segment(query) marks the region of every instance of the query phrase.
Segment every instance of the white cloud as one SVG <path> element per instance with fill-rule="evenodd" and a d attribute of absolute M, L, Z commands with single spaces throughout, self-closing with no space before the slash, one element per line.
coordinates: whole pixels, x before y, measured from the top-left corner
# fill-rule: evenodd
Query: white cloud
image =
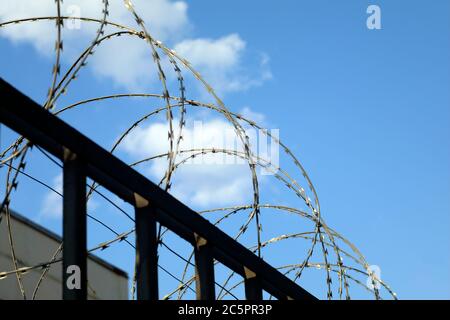
<path fill-rule="evenodd" d="M 246 44 L 237 33 L 215 39 L 193 39 L 183 40 L 189 33 L 191 26 L 187 12 L 188 7 L 186 1 L 158 0 L 134 0 L 133 3 L 137 11 L 145 22 L 148 29 L 154 37 L 165 42 L 178 43 L 175 47 L 177 51 L 190 60 L 194 66 L 199 68 L 209 82 L 221 93 L 244 90 L 261 84 L 271 76 L 267 57 L 263 55 L 258 66 L 259 70 L 251 75 L 243 66 L 243 60 Z M 109 78 L 117 85 L 133 90 L 146 88 L 152 84 L 156 84 L 158 78 L 153 63 L 150 49 L 142 40 L 124 36 L 118 39 L 109 40 L 103 43 L 89 60 L 88 66 L 97 76 Z M 14 42 L 30 43 L 41 53 L 51 57 L 54 53 L 53 49 L 56 38 L 56 30 L 54 21 L 43 21 L 9 26 L 0 30 L 0 35 Z M 0 7 L 0 21 L 39 16 L 56 16 L 56 8 L 54 0 L 22 0 L 18 1 L 8 1 Z M 64 41 L 63 62 L 72 62 L 93 40 L 98 24 L 81 21 L 81 28 L 72 30 L 66 27 L 71 23 L 66 21 L 63 36 Z M 65 0 L 62 5 L 61 14 L 71 16 L 73 5 L 78 6 L 82 17 L 102 18 L 103 5 L 101 1 L 83 0 Z M 132 15 L 120 0 L 114 0 L 110 2 L 108 20 L 130 26 L 137 27 Z M 174 79 L 171 67 L 165 69 L 169 79 Z M 114 30 L 108 26 L 108 31 Z"/>
<path fill-rule="evenodd" d="M 151 53 L 147 45 L 141 40 L 134 38 L 116 38 L 104 43 L 92 57 L 92 69 L 96 75 L 111 78 L 116 85 L 123 85 L 132 91 L 141 91 L 145 87 L 144 83 L 148 83 L 151 80 L 156 80 L 155 75 L 156 70 L 152 62 Z M 115 54 L 107 54 L 113 52 Z"/>
<path fill-rule="evenodd" d="M 248 165 L 243 161 L 232 156 L 227 156 L 220 153 L 206 155 L 201 158 L 197 157 L 178 168 L 174 175 L 171 193 L 185 203 L 201 208 L 217 206 L 237 205 L 250 202 L 253 196 L 251 175 Z M 180 146 L 181 150 L 208 148 L 223 148 L 241 151 L 243 150 L 239 141 L 236 137 L 232 125 L 217 117 L 201 123 L 195 122 L 188 123 L 183 130 L 183 139 Z M 167 123 L 157 122 L 146 126 L 136 128 L 123 142 L 120 150 L 132 156 L 134 160 L 142 159 L 157 155 L 166 153 L 169 147 L 167 138 L 168 128 Z M 154 180 L 158 182 L 164 175 L 168 166 L 167 157 L 149 161 L 142 169 Z M 176 162 L 188 157 L 190 153 L 179 154 Z M 175 131 L 175 136 L 178 137 L 178 131 Z M 249 108 L 245 108 L 248 112 L 252 112 Z M 263 116 L 253 112 L 254 115 Z"/>
<path fill-rule="evenodd" d="M 50 48 L 54 47 L 55 37 L 55 22 L 43 22 L 41 23 L 25 23 L 12 25 L 0 29 L 0 35 L 9 39 L 14 42 L 31 42 L 41 53 L 48 52 Z M 8 1 L 2 4 L 0 11 L 0 21 L 4 22 L 7 21 L 35 16 L 37 17 L 55 15 L 56 13 L 56 7 L 53 0 L 43 0 L 41 1 Z"/>
<path fill-rule="evenodd" d="M 96 53 L 89 60 L 89 65 L 96 75 L 111 78 L 115 84 L 131 89 L 136 89 L 138 83 L 157 81 L 157 77 L 152 66 L 152 56 L 149 46 L 136 37 L 123 36 L 118 39 L 114 39 L 103 42 Z M 190 28 L 187 13 L 187 5 L 184 1 L 157 0 L 137 0 L 133 2 L 137 11 L 145 22 L 153 37 L 162 40 L 178 40 Z M 53 56 L 56 37 L 55 21 L 42 21 L 12 25 L 1 29 L 0 35 L 7 38 L 16 43 L 31 43 L 42 55 Z M 23 0 L 19 1 L 8 1 L 0 10 L 0 21 L 7 21 L 22 18 L 50 16 L 56 16 L 56 6 L 54 0 Z M 66 27 L 71 23 L 67 21 L 62 32 L 64 48 L 63 53 L 63 61 L 72 62 L 93 40 L 99 25 L 95 23 L 81 22 L 79 29 L 70 29 Z M 73 13 L 71 9 L 74 5 L 80 7 L 80 16 L 102 19 L 103 2 L 88 0 L 73 1 L 68 0 L 63 2 L 60 14 L 68 16 Z M 139 29 L 132 15 L 125 7 L 122 0 L 109 1 L 109 15 L 108 20 Z M 107 33 L 118 30 L 107 26 Z"/>
<path fill-rule="evenodd" d="M 222 37 L 216 40 L 212 39 L 190 39 L 182 41 L 175 46 L 175 50 L 193 64 L 193 66 L 199 69 L 206 79 L 215 89 L 221 93 L 232 91 L 243 91 L 255 86 L 259 86 L 265 81 L 272 77 L 268 64 L 269 60 L 267 55 L 263 54 L 260 59 L 259 68 L 259 74 L 255 77 L 250 77 L 247 73 L 248 70 L 244 70 L 243 65 L 243 56 L 246 46 L 246 42 L 242 40 L 238 34 L 232 34 Z"/>
<path fill-rule="evenodd" d="M 231 67 L 235 67 L 239 60 L 240 56 L 245 48 L 246 44 L 240 37 L 238 34 L 232 34 L 215 40 L 211 39 L 197 39 L 185 40 L 175 46 L 175 50 L 183 56 L 187 58 L 191 63 L 200 67 L 212 68 L 220 70 L 221 69 L 225 70 Z"/>
<path fill-rule="evenodd" d="M 187 5 L 184 1 L 158 0 L 135 0 L 133 2 L 137 12 L 146 23 L 149 30 L 156 38 L 163 40 L 173 37 L 177 34 L 181 33 L 189 27 L 189 23 L 187 15 Z M 9 1 L 2 5 L 0 13 L 1 22 L 15 19 L 35 17 L 56 16 L 57 10 L 54 0 L 20 0 L 18 1 Z M 53 44 L 56 36 L 55 22 L 36 22 L 12 26 L 2 30 L 4 35 L 10 39 L 19 41 L 22 40 L 29 41 L 41 48 L 42 43 L 49 43 Z M 103 17 L 102 11 L 104 7 L 103 1 L 81 0 L 64 0 L 61 6 L 61 15 L 66 16 L 74 15 L 74 7 L 79 8 L 80 16 L 99 19 Z M 109 1 L 109 13 L 108 20 L 133 27 L 135 27 L 136 23 L 132 15 L 125 7 L 122 0 Z M 98 29 L 98 24 L 87 22 L 81 22 L 81 28 L 73 30 L 65 28 L 68 37 L 86 36 Z M 70 24 L 66 20 L 65 25 Z"/>

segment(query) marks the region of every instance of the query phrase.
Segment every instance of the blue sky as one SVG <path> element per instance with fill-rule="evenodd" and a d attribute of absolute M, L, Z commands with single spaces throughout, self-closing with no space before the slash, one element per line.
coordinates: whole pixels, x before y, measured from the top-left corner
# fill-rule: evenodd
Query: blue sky
<path fill-rule="evenodd" d="M 450 299 L 450 158 L 450 60 L 450 3 L 444 0 L 428 1 L 262 1 L 191 2 L 170 7 L 174 2 L 160 0 L 153 3 L 165 15 L 170 8 L 174 18 L 171 26 L 164 21 L 146 22 L 164 42 L 186 54 L 191 61 L 218 90 L 230 110 L 248 113 L 263 122 L 267 128 L 280 128 L 280 137 L 301 161 L 308 172 L 320 197 L 322 215 L 329 225 L 355 243 L 371 264 L 381 266 L 381 276 L 402 299 Z M 39 102 L 44 102 L 54 56 L 51 49 L 54 39 L 53 34 L 38 42 L 34 33 L 0 32 L 0 75 Z M 158 83 L 148 78 L 141 65 L 115 59 L 105 50 L 82 74 L 60 106 L 97 95 L 121 92 L 154 90 Z M 130 107 L 120 102 L 104 103 L 64 114 L 63 118 L 104 146 L 108 146 L 148 105 L 139 99 Z M 47 192 L 25 181 L 19 189 L 13 208 L 56 231 L 60 230 L 60 220 L 38 213 Z M 30 169 L 52 184 L 59 171 L 36 155 Z M 120 247 L 102 255 L 129 272 L 132 255 L 129 249 Z M 262 182 L 264 199 L 293 204 L 295 200 L 266 180 Z M 382 30 L 370 30 L 366 28 L 367 6 L 376 3 L 381 9 Z M 132 224 L 117 217 L 98 200 L 96 213 L 122 231 Z M 69 58 L 62 60 L 65 67 L 78 50 L 78 42 L 90 37 L 69 32 L 64 52 Z M 228 180 L 229 170 L 225 176 L 203 171 L 205 180 L 217 179 L 246 188 L 239 180 Z M 144 54 L 130 42 L 127 53 L 137 62 Z M 280 222 L 268 221 L 273 232 L 285 233 L 289 228 Z M 315 288 L 313 280 L 306 279 L 303 285 L 323 299 L 323 292 Z M 125 148 L 119 155 L 126 160 L 131 160 L 140 155 Z M 187 79 L 190 86 L 188 96 L 203 98 L 192 81 Z M 153 179 L 158 172 L 158 167 L 141 169 Z M 298 248 L 293 244 L 279 251 L 286 255 Z M 281 166 L 295 172 L 294 167 L 282 157 Z M 211 116 L 198 112 L 194 116 L 210 122 Z M 9 141 L 9 133 L 3 129 L 2 147 Z M 89 240 L 93 244 L 108 237 L 102 234 Z M 2 22 L 12 15 L 8 8 L 0 16 Z M 186 182 L 190 173 L 183 173 L 178 182 Z M 231 169 L 231 174 L 240 175 L 240 169 Z M 175 258 L 167 258 L 167 265 L 173 263 Z M 188 193 L 186 202 L 196 197 Z M 143 146 L 138 144 L 133 147 L 141 151 Z M 201 202 L 191 204 L 202 208 Z M 4 168 L 0 175 L 4 180 Z"/>

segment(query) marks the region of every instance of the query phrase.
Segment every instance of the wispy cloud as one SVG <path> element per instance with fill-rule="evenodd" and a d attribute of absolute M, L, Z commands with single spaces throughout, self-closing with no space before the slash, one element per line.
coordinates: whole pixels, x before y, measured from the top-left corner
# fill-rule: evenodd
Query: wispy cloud
<path fill-rule="evenodd" d="M 216 39 L 208 39 L 204 38 L 184 40 L 175 46 L 175 50 L 190 61 L 200 71 L 216 90 L 222 93 L 234 91 L 243 91 L 255 86 L 260 86 L 264 81 L 273 78 L 268 65 L 269 60 L 266 54 L 261 55 L 256 76 L 249 76 L 249 70 L 244 69 L 243 62 L 243 57 L 245 53 L 246 43 L 238 34 L 232 34 Z"/>
<path fill-rule="evenodd" d="M 59 194 L 50 190 L 47 193 L 44 197 L 40 213 L 40 218 L 59 219 L 62 215 L 62 198 L 60 194 L 62 194 L 63 184 L 63 179 L 62 174 L 58 174 L 53 180 L 52 184 L 52 188 L 56 191 L 60 193 Z"/>

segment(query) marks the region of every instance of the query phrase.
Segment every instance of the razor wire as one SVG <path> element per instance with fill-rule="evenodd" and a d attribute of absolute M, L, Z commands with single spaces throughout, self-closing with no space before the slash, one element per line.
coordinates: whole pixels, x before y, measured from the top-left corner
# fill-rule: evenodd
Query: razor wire
<path fill-rule="evenodd" d="M 69 17 L 61 15 L 62 0 L 56 0 L 56 16 L 22 18 L 0 23 L 0 29 L 19 24 L 54 21 L 56 26 L 55 56 L 51 76 L 51 81 L 43 107 L 57 116 L 68 111 L 105 101 L 124 99 L 154 99 L 157 104 L 149 104 L 150 111 L 133 122 L 123 131 L 109 150 L 113 154 L 132 133 L 162 113 L 166 113 L 168 151 L 163 153 L 149 156 L 129 164 L 132 168 L 159 159 L 167 159 L 167 168 L 157 184 L 169 193 L 178 170 L 197 157 L 220 154 L 241 159 L 247 164 L 252 188 L 251 203 L 228 207 L 211 208 L 197 212 L 206 217 L 216 213 L 220 215 L 213 223 L 219 227 L 234 217 L 241 217 L 240 227 L 230 235 L 238 242 L 249 230 L 255 231 L 256 243 L 247 247 L 263 259 L 264 249 L 295 240 L 305 241 L 308 248 L 305 253 L 292 252 L 293 263 L 278 265 L 273 261 L 268 262 L 301 285 L 305 270 L 314 270 L 324 272 L 324 289 L 327 299 L 334 299 L 336 291 L 339 299 L 351 299 L 350 284 L 361 287 L 376 299 L 390 298 L 397 299 L 396 293 L 370 270 L 370 265 L 355 245 L 325 223 L 316 190 L 305 169 L 293 152 L 275 136 L 252 120 L 230 110 L 219 97 L 211 86 L 187 60 L 152 36 L 150 29 L 129 0 L 123 0 L 124 4 L 136 23 L 138 29 L 109 20 L 109 2 L 104 0 L 100 18 L 84 17 Z M 149 50 L 149 55 L 155 66 L 161 89 L 160 93 L 118 93 L 82 100 L 57 109 L 56 104 L 62 95 L 67 93 L 71 84 L 79 78 L 80 70 L 86 67 L 88 60 L 103 43 L 122 37 L 133 37 L 145 42 Z M 0 166 L 6 165 L 5 194 L 0 207 L 0 222 L 6 221 L 9 245 L 13 266 L 12 270 L 0 270 L 0 281 L 10 276 L 16 276 L 18 287 L 24 300 L 30 297 L 25 291 L 22 279 L 30 270 L 40 270 L 40 276 L 30 296 L 34 300 L 51 267 L 62 261 L 60 255 L 63 249 L 62 242 L 48 260 L 33 266 L 19 266 L 15 244 L 10 208 L 14 191 L 19 187 L 19 176 L 22 175 L 60 196 L 59 192 L 41 179 L 25 172 L 28 155 L 34 144 L 23 137 L 18 137 L 9 146 L 0 151 Z M 190 113 L 194 109 L 207 111 L 224 119 L 232 128 L 241 145 L 240 150 L 217 147 L 193 148 L 184 148 L 182 142 L 184 129 Z M 65 21 L 75 19 L 87 23 L 96 24 L 98 28 L 92 41 L 69 66 L 62 75 L 61 59 L 63 50 L 62 32 Z M 164 238 L 168 231 L 160 226 L 158 234 L 159 244 L 185 264 L 181 274 L 175 275 L 159 264 L 161 269 L 178 282 L 178 286 L 164 295 L 164 299 L 177 298 L 182 299 L 188 290 L 194 291 L 191 286 L 195 280 L 192 269 L 193 252 L 185 256 L 165 243 Z M 275 203 L 261 203 L 261 184 L 257 172 L 259 168 L 271 171 L 273 179 L 304 204 L 306 210 Z M 297 172 L 291 172 L 253 153 L 247 132 L 248 128 L 256 129 L 271 141 L 278 145 Z M 284 234 L 264 239 L 262 211 L 278 215 L 285 214 L 310 224 L 310 230 Z M 89 252 L 106 250 L 117 243 L 126 242 L 130 248 L 135 247 L 127 238 L 134 233 L 134 229 L 120 233 L 110 226 L 108 222 L 88 214 L 88 218 L 114 234 L 113 238 L 92 248 Z M 187 97 L 185 71 L 199 83 L 214 102 L 207 103 Z M 216 283 L 220 288 L 218 298 L 237 297 L 233 292 L 244 285 L 242 280 L 231 283 L 236 273 L 228 272 L 221 283 Z M 95 192 L 129 219 L 134 220 L 127 212 L 116 205 L 109 197 L 98 190 L 101 186 L 93 182 L 88 185 L 88 202 Z M 168 71 L 162 60 L 166 58 L 177 80 L 173 83 L 167 78 Z M 37 147 L 35 148 L 56 164 L 61 165 L 44 151 Z M 363 278 L 369 278 L 373 288 L 368 287 Z M 303 181 L 299 182 L 294 178 L 299 172 Z M 111 33 L 105 34 L 106 26 L 114 29 Z M 174 112 L 178 112 L 179 120 L 176 126 Z M 132 288 L 133 298 L 136 278 L 134 274 Z M 251 229 L 251 223 L 255 223 L 255 230 Z"/>

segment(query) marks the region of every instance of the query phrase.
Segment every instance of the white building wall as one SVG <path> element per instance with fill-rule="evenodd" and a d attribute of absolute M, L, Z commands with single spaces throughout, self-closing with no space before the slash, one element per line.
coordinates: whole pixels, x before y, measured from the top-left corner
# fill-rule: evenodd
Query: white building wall
<path fill-rule="evenodd" d="M 60 243 L 52 233 L 40 228 L 21 217 L 13 215 L 11 220 L 12 232 L 14 239 L 14 247 L 19 264 L 19 268 L 26 266 L 33 266 L 50 260 Z M 124 272 L 96 258 L 88 257 L 88 299 L 95 299 L 122 300 L 128 299 L 128 279 Z M 62 298 L 62 263 L 57 263 L 52 265 L 49 271 L 41 284 L 35 299 L 42 299 L 46 300 Z M 7 271 L 15 269 L 12 261 L 6 222 L 6 217 L 3 215 L 0 225 L 0 272 Z M 22 299 L 17 279 L 14 273 L 0 280 L 0 299 Z M 42 269 L 35 269 L 23 275 L 22 280 L 27 299 L 31 299 L 35 288 L 43 271 Z"/>

